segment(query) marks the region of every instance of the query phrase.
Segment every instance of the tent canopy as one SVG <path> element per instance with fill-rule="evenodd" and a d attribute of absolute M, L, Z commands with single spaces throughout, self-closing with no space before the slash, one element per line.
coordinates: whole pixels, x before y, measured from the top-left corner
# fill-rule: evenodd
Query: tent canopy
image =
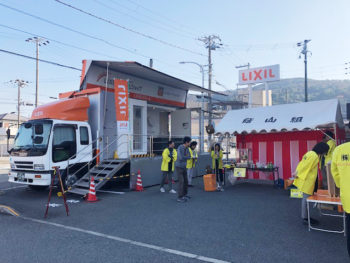
<path fill-rule="evenodd" d="M 332 99 L 330 100 L 326 100 L 289 104 L 277 105 L 269 107 L 263 107 L 229 111 L 220 122 L 215 129 L 217 133 L 239 133 L 251 133 L 270 132 L 312 130 L 320 128 L 331 128 L 335 123 L 342 129 L 344 125 L 339 103 L 337 99 Z"/>

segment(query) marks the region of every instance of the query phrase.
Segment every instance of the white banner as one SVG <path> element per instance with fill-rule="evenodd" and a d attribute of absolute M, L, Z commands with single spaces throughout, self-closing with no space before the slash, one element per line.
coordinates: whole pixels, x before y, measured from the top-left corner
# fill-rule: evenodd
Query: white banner
<path fill-rule="evenodd" d="M 266 66 L 266 67 L 253 68 L 239 71 L 239 85 L 270 82 L 275 81 L 279 81 L 280 79 L 280 68 L 279 64 L 275 64 L 277 65 Z"/>

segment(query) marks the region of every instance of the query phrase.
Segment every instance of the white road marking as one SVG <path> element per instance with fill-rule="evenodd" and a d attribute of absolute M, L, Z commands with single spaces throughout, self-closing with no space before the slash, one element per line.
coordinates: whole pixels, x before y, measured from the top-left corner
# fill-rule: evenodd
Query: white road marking
<path fill-rule="evenodd" d="M 58 207 L 62 206 L 62 204 L 50 203 L 49 202 L 49 207 Z M 45 206 L 47 206 L 46 203 Z"/>
<path fill-rule="evenodd" d="M 65 201 L 68 203 L 79 203 L 80 201 L 81 200 L 69 199 Z"/>
<path fill-rule="evenodd" d="M 22 186 L 19 186 L 13 187 L 2 189 L 0 189 L 0 191 L 13 190 L 11 189 L 24 188 L 28 186 L 26 185 Z"/>
<path fill-rule="evenodd" d="M 114 194 L 118 194 L 122 195 L 126 193 L 122 192 L 111 191 L 101 190 L 97 190 L 97 192 L 110 193 Z"/>
<path fill-rule="evenodd" d="M 42 220 L 31 218 L 25 217 L 21 217 L 22 219 L 27 220 L 38 223 L 43 224 L 54 226 L 70 230 L 101 237 L 133 245 L 142 247 L 156 250 L 167 253 L 189 258 L 194 259 L 205 262 L 218 263 L 229 263 L 229 261 L 226 261 L 194 254 L 181 251 L 162 247 L 155 245 L 145 243 L 123 238 L 116 236 L 108 235 L 94 231 L 86 230 L 79 228 L 60 224 Z"/>

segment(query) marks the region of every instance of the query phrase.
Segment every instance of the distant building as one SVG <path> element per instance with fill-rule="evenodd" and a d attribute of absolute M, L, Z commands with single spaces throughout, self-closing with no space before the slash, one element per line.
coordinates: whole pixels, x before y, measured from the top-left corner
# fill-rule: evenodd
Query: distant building
<path fill-rule="evenodd" d="M 265 90 L 253 90 L 252 93 L 252 107 L 259 107 L 266 106 Z M 245 89 L 237 89 L 237 94 L 238 100 L 240 100 L 246 103 L 248 103 L 249 99 L 248 97 L 249 92 L 247 88 L 243 88 Z M 272 91 L 270 90 L 268 90 L 269 102 L 269 106 L 272 106 Z"/>
<path fill-rule="evenodd" d="M 6 130 L 9 129 L 12 136 L 13 136 L 17 133 L 18 129 L 17 128 L 18 120 L 18 116 L 17 114 L 9 113 L 3 113 L 5 114 L 0 114 L 0 136 L 6 136 Z M 28 120 L 28 118 L 21 116 L 20 119 L 20 124 Z"/>
<path fill-rule="evenodd" d="M 233 94 L 228 93 L 228 96 L 224 96 L 216 95 L 212 96 L 212 120 L 214 127 L 219 123 L 222 118 L 229 110 L 247 108 L 247 103 L 237 99 Z M 192 108 L 191 121 L 191 134 L 195 137 L 199 135 L 199 113 L 202 106 L 202 99 L 200 95 L 188 95 L 187 102 L 187 108 Z M 208 99 L 205 95 L 203 106 L 204 112 L 204 127 L 208 126 Z M 209 135 L 205 131 L 205 136 Z"/>

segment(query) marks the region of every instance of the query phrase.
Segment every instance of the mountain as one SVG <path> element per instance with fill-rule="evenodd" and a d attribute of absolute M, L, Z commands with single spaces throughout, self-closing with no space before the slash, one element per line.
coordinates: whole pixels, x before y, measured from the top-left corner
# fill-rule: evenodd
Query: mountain
<path fill-rule="evenodd" d="M 343 104 L 347 102 L 350 98 L 350 80 L 318 80 L 308 79 L 308 100 L 310 101 L 330 99 L 334 98 L 338 98 Z M 269 84 L 269 87 L 272 91 L 273 100 L 273 104 L 278 104 L 300 102 L 304 101 L 305 96 L 304 83 L 304 78 L 292 78 L 290 79 L 283 79 L 278 82 L 273 82 Z M 263 83 L 258 85 L 253 88 L 261 90 L 264 89 Z"/>
<path fill-rule="evenodd" d="M 346 103 L 350 101 L 350 80 L 318 80 L 308 79 L 308 101 L 324 100 L 329 99 L 338 98 L 340 102 L 343 116 L 346 116 Z M 272 90 L 272 97 L 273 105 L 291 103 L 303 102 L 305 98 L 304 83 L 304 78 L 292 78 L 288 79 L 283 79 L 277 82 L 273 82 L 269 83 L 269 89 Z M 228 95 L 227 97 L 214 95 L 212 99 L 221 100 L 231 100 L 237 98 L 237 90 L 222 92 Z M 259 84 L 255 86 L 254 85 L 253 90 L 264 90 L 265 88 L 264 84 Z"/>

